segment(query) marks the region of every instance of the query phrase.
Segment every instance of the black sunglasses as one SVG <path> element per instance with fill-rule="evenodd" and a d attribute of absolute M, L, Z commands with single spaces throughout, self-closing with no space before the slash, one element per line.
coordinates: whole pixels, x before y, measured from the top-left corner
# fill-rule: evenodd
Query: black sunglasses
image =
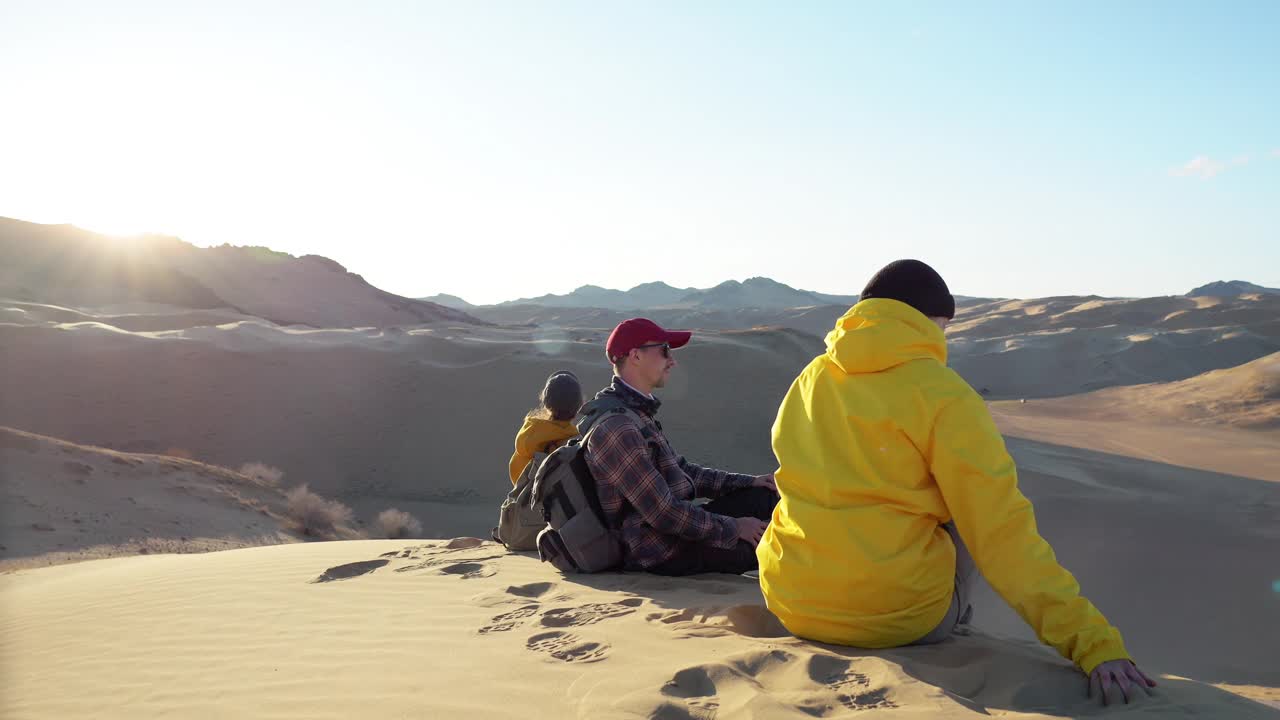
<path fill-rule="evenodd" d="M 648 344 L 637 346 L 637 350 L 656 347 L 661 348 L 663 357 L 669 359 L 670 357 L 671 349 L 669 343 L 656 343 L 654 344 Z"/>

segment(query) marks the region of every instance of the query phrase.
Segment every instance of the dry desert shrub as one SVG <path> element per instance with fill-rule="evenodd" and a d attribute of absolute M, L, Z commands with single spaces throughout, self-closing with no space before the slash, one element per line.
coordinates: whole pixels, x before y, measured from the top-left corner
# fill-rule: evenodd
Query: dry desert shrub
<path fill-rule="evenodd" d="M 194 456 L 190 451 L 180 448 L 172 447 L 167 449 L 161 454 L 170 457 L 188 460 L 194 460 Z"/>
<path fill-rule="evenodd" d="M 352 510 L 339 502 L 326 499 L 310 491 L 305 483 L 290 490 L 286 494 L 288 516 L 298 530 L 305 535 L 313 537 L 332 538 L 337 535 L 338 526 L 349 523 L 352 517 Z"/>
<path fill-rule="evenodd" d="M 264 485 L 272 487 L 277 487 L 279 483 L 285 473 L 279 469 L 260 462 L 254 462 L 241 465 L 238 472 Z"/>
<path fill-rule="evenodd" d="M 422 532 L 422 523 L 408 513 L 397 509 L 391 508 L 380 513 L 377 519 L 378 526 L 383 536 L 389 539 L 400 539 L 420 537 Z"/>

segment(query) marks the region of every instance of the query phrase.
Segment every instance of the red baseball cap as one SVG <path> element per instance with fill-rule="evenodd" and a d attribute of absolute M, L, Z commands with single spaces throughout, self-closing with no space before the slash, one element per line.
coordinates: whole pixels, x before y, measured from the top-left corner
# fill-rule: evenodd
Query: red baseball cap
<path fill-rule="evenodd" d="M 667 331 L 652 321 L 644 318 L 633 318 L 622 322 L 613 329 L 606 343 L 606 353 L 610 360 L 625 356 L 632 350 L 644 345 L 667 343 L 672 349 L 681 347 L 688 343 L 692 335 L 691 331 Z"/>

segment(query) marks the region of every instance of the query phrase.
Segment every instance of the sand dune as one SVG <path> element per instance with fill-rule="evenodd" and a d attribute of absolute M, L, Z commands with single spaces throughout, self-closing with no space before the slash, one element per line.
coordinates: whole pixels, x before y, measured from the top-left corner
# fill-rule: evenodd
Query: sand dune
<path fill-rule="evenodd" d="M 257 319 L 146 333 L 113 329 L 100 319 L 90 323 L 0 324 L 0 423 L 72 441 L 141 453 L 181 448 L 201 460 L 234 467 L 257 460 L 285 469 L 288 477 L 367 512 L 393 504 L 419 515 L 439 512 L 439 504 L 498 499 L 510 485 L 494 459 L 509 457 L 513 436 L 547 374 L 563 367 L 577 372 L 590 392 L 607 384 L 611 372 L 602 355 L 603 331 L 437 325 L 400 330 L 285 329 Z M 792 330 L 705 334 L 681 355 L 682 368 L 664 394 L 671 435 L 693 459 L 763 473 L 773 468 L 767 433 L 778 401 L 795 372 L 821 348 L 816 339 Z M 472 524 L 440 530 L 451 533 L 483 531 Z"/>
<path fill-rule="evenodd" d="M 98 323 L 129 332 L 152 332 L 214 326 L 249 319 L 253 317 L 227 309 L 193 309 L 177 306 L 149 303 L 134 303 L 98 308 L 92 312 L 54 305 L 7 300 L 0 302 L 0 324 L 52 327 L 82 323 Z"/>
<path fill-rule="evenodd" d="M 991 399 L 1045 398 L 1076 394 L 1113 386 L 1182 380 L 1205 372 L 1237 366 L 1280 350 L 1280 296 L 1256 296 L 1231 299 L 1174 297 L 1125 300 L 1074 297 L 1000 302 L 963 309 L 948 332 L 951 366 Z"/>
<path fill-rule="evenodd" d="M 1111 388 L 1072 397 L 1044 400 L 1023 404 L 1001 403 L 997 406 L 1003 414 L 1012 417 L 1044 417 L 1098 420 L 1140 420 L 1148 424 L 1160 420 L 1265 430 L 1280 429 L 1280 353 L 1274 353 L 1242 365 L 1205 373 L 1182 381 Z"/>
<path fill-rule="evenodd" d="M 1185 298 L 1107 299 L 1095 297 L 1068 297 L 986 302 L 962 305 L 948 333 L 951 365 L 992 400 L 1069 396 L 1106 387 L 1181 380 L 1212 370 L 1234 367 L 1280 350 L 1280 295 L 1255 295 L 1236 298 Z M 740 308 L 732 310 L 673 308 L 649 310 L 643 314 L 666 326 L 727 330 L 749 328 L 785 328 L 809 334 L 820 340 L 849 307 L 843 304 L 782 309 Z M 547 328 L 592 328 L 603 332 L 637 312 L 581 308 L 512 305 L 474 309 L 474 315 L 495 323 L 532 325 Z"/>
<path fill-rule="evenodd" d="M 8 659 L 0 687 L 0 714 L 7 718 L 294 717 L 645 718 L 762 718 L 867 717 L 952 718 L 994 715 L 1041 718 L 1092 715 L 1102 711 L 1084 698 L 1084 677 L 1050 651 L 1030 643 L 977 633 L 932 647 L 866 652 L 780 637 L 760 606 L 759 588 L 749 579 L 725 576 L 675 580 L 634 574 L 564 577 L 526 555 L 508 554 L 492 543 L 365 541 L 278 546 L 209 554 L 110 560 L 0 576 L 0 589 L 10 610 L 0 621 L 0 652 Z M 1122 710 L 1144 717 L 1268 718 L 1276 716 L 1264 688 L 1242 688 L 1253 700 L 1195 681 L 1163 676 L 1157 694 Z"/>
<path fill-rule="evenodd" d="M 175 457 L 123 453 L 69 443 L 0 426 L 0 467 L 5 472 L 0 488 L 0 504 L 6 509 L 0 517 L 0 571 L 82 560 L 145 553 L 190 553 L 293 541 L 301 537 L 282 529 L 284 497 L 279 489 L 226 469 Z"/>

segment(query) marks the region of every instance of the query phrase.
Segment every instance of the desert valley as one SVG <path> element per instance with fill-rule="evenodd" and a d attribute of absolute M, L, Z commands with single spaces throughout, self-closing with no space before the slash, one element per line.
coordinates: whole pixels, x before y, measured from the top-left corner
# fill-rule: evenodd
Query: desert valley
<path fill-rule="evenodd" d="M 701 463 L 757 474 L 775 469 L 769 433 L 782 395 L 856 297 L 869 269 L 849 280 L 849 295 L 815 294 L 760 277 L 698 290 L 655 282 L 626 291 L 597 288 L 586 274 L 576 292 L 476 307 L 455 296 L 405 298 L 380 290 L 331 259 L 246 247 L 201 248 L 158 235 L 122 242 L 73 227 L 0 220 L 0 717 L 364 717 L 373 697 L 382 717 L 506 717 L 518 705 L 527 717 L 904 717 L 1074 717 L 1103 711 L 1088 703 L 1079 673 L 1046 648 L 988 586 L 980 590 L 975 634 L 934 647 L 865 652 L 790 638 L 767 616 L 757 584 L 741 576 L 671 579 L 623 573 L 573 577 L 487 540 L 503 495 L 513 435 L 549 372 L 570 368 L 592 393 L 610 380 L 603 342 L 616 322 L 639 315 L 695 334 L 662 398 L 664 428 L 680 451 Z M 1280 704 L 1280 289 L 1217 281 L 1178 296 L 1135 298 L 1081 296 L 1010 299 L 964 296 L 948 333 L 949 364 L 987 399 L 1036 509 L 1040 530 L 1162 688 L 1126 712 L 1153 717 L 1276 717 Z M 299 515 L 305 503 L 328 513 L 318 525 Z"/>

